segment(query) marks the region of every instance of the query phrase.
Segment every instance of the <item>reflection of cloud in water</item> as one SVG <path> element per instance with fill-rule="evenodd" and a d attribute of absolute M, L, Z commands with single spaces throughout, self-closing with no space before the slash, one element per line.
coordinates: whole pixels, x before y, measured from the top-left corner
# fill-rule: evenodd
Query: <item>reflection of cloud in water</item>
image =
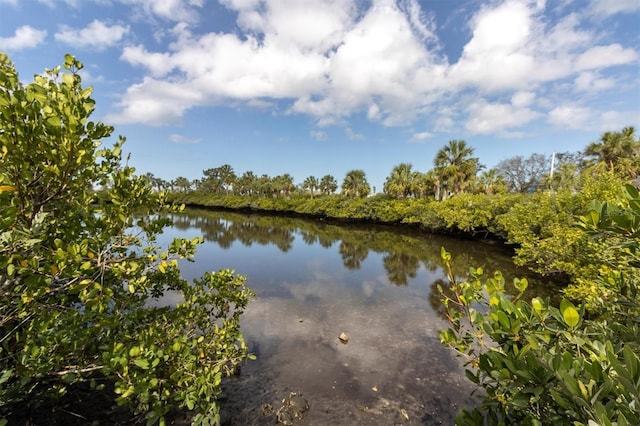
<path fill-rule="evenodd" d="M 307 283 L 283 284 L 292 297 L 263 297 L 250 305 L 242 320 L 243 331 L 249 345 L 257 348 L 259 368 L 271 371 L 282 386 L 317 396 L 336 397 L 367 401 L 377 396 L 371 389 L 375 385 L 383 396 L 399 398 L 409 389 L 422 394 L 450 394 L 463 381 L 452 355 L 437 342 L 437 330 L 446 326 L 430 309 L 427 295 L 421 291 L 409 292 L 388 285 L 379 277 L 362 281 L 363 292 L 347 287 L 325 274 L 323 280 L 316 280 L 315 276 Z M 349 344 L 343 345 L 337 338 L 342 331 L 350 335 Z"/>

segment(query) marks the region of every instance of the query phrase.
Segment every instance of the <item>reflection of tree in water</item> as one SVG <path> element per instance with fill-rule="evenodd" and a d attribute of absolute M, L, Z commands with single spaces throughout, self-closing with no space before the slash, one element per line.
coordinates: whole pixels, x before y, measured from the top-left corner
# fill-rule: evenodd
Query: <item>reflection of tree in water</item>
<path fill-rule="evenodd" d="M 221 248 L 226 249 L 230 248 L 236 238 L 232 235 L 230 233 L 231 224 L 225 220 L 221 219 L 215 219 L 207 217 L 203 217 L 196 220 L 196 227 L 201 230 L 203 238 L 208 241 L 216 242 Z"/>
<path fill-rule="evenodd" d="M 193 227 L 194 227 L 194 220 L 188 216 L 179 214 L 175 214 L 169 216 L 175 228 L 182 231 L 185 231 Z"/>
<path fill-rule="evenodd" d="M 325 235 L 320 234 L 318 237 L 318 241 L 320 245 L 324 248 L 328 248 L 332 247 L 335 241 L 334 239 L 329 237 Z"/>
<path fill-rule="evenodd" d="M 437 279 L 430 285 L 431 291 L 429 295 L 429 302 L 432 309 L 438 316 L 446 320 L 446 310 L 442 301 L 443 297 L 443 293 L 448 296 L 452 298 L 455 296 L 452 290 L 451 290 L 449 281 L 441 278 Z M 454 308 L 454 305 L 451 305 L 452 309 Z"/>
<path fill-rule="evenodd" d="M 509 253 L 494 246 L 430 234 L 414 230 L 372 225 L 360 225 L 336 224 L 324 221 L 264 215 L 204 210 L 186 210 L 184 214 L 172 215 L 175 227 L 179 229 L 198 228 L 207 241 L 215 242 L 223 248 L 229 248 L 236 239 L 247 247 L 253 244 L 277 246 L 283 253 L 292 249 L 296 234 L 308 245 L 318 244 L 327 249 L 340 241 L 339 252 L 345 267 L 351 269 L 359 269 L 370 252 L 384 254 L 383 263 L 390 282 L 399 285 L 407 285 L 416 275 L 421 263 L 427 271 L 436 274 L 443 268 L 439 250 L 444 246 L 453 256 L 452 263 L 458 279 L 467 279 L 469 268 L 483 267 L 488 275 L 499 269 L 509 281 L 516 276 L 523 277 L 523 270 L 515 267 L 509 257 Z M 545 290 L 529 277 L 534 284 L 530 286 L 531 291 Z M 439 294 L 435 290 L 431 296 L 439 305 Z"/>
<path fill-rule="evenodd" d="M 389 281 L 397 285 L 401 285 L 405 286 L 408 285 L 408 278 L 415 278 L 420 262 L 418 258 L 412 255 L 404 253 L 389 253 L 383 257 L 383 263 L 384 267 L 387 272 Z"/>
<path fill-rule="evenodd" d="M 345 241 L 343 240 L 340 245 L 339 250 L 341 256 L 343 261 L 344 266 L 350 269 L 360 269 L 362 263 L 368 255 L 369 250 L 366 246 L 351 242 Z"/>
<path fill-rule="evenodd" d="M 303 230 L 301 230 L 300 233 L 302 240 L 308 245 L 312 245 L 318 242 L 319 238 L 318 234 L 316 233 Z"/>

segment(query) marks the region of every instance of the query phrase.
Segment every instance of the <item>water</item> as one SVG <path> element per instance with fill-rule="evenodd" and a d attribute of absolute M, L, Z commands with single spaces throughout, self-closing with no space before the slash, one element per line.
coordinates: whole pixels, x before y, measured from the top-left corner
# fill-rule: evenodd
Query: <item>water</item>
<path fill-rule="evenodd" d="M 523 276 L 523 271 L 514 268 L 507 250 L 487 244 L 380 226 L 337 226 L 320 221 L 198 210 L 190 210 L 173 218 L 174 224 L 162 238 L 203 236 L 206 241 L 199 249 L 195 262 L 181 264 L 186 278 L 199 276 L 206 271 L 231 268 L 248 277 L 247 284 L 256 294 L 241 320 L 246 343 L 259 358 L 242 366 L 242 373 L 226 382 L 222 403 L 224 423 L 237 425 L 274 424 L 283 400 L 293 392 L 308 402 L 309 408 L 295 424 L 322 425 L 453 424 L 455 415 L 461 407 L 468 407 L 478 403 L 469 396 L 474 387 L 464 378 L 461 360 L 439 343 L 437 331 L 446 327 L 436 287 L 446 283 L 440 260 L 440 249 L 443 245 L 452 253 L 456 274 L 463 278 L 471 265 L 491 272 L 501 270 L 506 277 Z M 338 340 L 341 332 L 350 336 L 347 345 Z M 175 303 L 168 295 L 161 303 Z"/>

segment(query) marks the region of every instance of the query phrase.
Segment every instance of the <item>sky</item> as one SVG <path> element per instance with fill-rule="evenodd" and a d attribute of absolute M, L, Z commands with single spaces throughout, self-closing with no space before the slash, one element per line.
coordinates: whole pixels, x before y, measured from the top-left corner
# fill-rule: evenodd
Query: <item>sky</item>
<path fill-rule="evenodd" d="M 582 150 L 606 131 L 618 131 L 630 125 L 640 129 L 640 0 L 128 0 L 0 0 L 0 50 L 9 54 L 25 84 L 35 75 L 62 63 L 67 52 L 84 62 L 83 84 L 93 86 L 97 108 L 92 118 L 114 126 L 116 135 L 125 135 L 129 162 L 141 174 L 150 173 L 167 180 L 182 176 L 192 179 L 201 178 L 205 169 L 230 164 L 238 176 L 247 171 L 272 176 L 289 173 L 297 184 L 309 176 L 333 175 L 340 184 L 349 170 L 361 169 L 378 193 L 395 165 L 409 162 L 417 172 L 431 170 L 436 152 L 451 140 L 465 140 L 487 169 L 513 156 Z"/>

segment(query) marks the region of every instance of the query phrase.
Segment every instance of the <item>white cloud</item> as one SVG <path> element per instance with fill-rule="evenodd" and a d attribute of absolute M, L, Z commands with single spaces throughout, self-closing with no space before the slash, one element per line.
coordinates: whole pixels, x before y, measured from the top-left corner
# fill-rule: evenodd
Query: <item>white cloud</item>
<path fill-rule="evenodd" d="M 453 118 L 448 116 L 440 116 L 435 119 L 434 128 L 436 130 L 442 132 L 449 132 L 454 130 L 455 122 Z"/>
<path fill-rule="evenodd" d="M 591 93 L 609 89 L 615 86 L 615 80 L 611 78 L 601 78 L 597 73 L 591 72 L 584 72 L 579 74 L 577 78 L 574 81 L 576 91 L 585 92 L 589 92 Z"/>
<path fill-rule="evenodd" d="M 526 107 L 511 104 L 497 103 L 489 103 L 483 100 L 480 100 L 469 105 L 468 110 L 469 115 L 466 127 L 471 133 L 478 134 L 483 134 L 500 133 L 512 128 L 521 126 L 528 123 L 538 117 L 540 114 Z"/>
<path fill-rule="evenodd" d="M 136 46 L 128 46 L 124 48 L 120 59 L 127 61 L 132 65 L 142 66 L 148 69 L 153 77 L 162 77 L 169 73 L 174 67 L 169 53 L 157 53 L 147 52 L 144 46 L 140 45 Z"/>
<path fill-rule="evenodd" d="M 418 35 L 424 40 L 429 40 L 437 42 L 437 38 L 434 32 L 435 25 L 432 18 L 427 16 L 422 10 L 417 0 L 403 0 L 401 4 L 407 15 L 410 23 Z"/>
<path fill-rule="evenodd" d="M 524 107 L 530 105 L 535 101 L 536 95 L 534 92 L 526 91 L 519 91 L 515 93 L 511 98 L 511 102 L 513 106 L 518 107 Z"/>
<path fill-rule="evenodd" d="M 0 37 L 0 50 L 6 50 L 13 51 L 36 47 L 44 41 L 47 34 L 47 30 L 38 30 L 28 25 L 24 25 L 16 29 L 13 36 L 9 37 Z"/>
<path fill-rule="evenodd" d="M 630 63 L 638 59 L 638 53 L 630 48 L 623 48 L 619 43 L 606 46 L 597 46 L 587 50 L 578 56 L 576 60 L 576 68 L 578 71 L 601 68 Z"/>
<path fill-rule="evenodd" d="M 367 111 L 367 118 L 370 120 L 374 121 L 379 119 L 380 117 L 380 108 L 374 103 L 369 106 L 369 107 Z"/>
<path fill-rule="evenodd" d="M 591 120 L 592 114 L 591 110 L 589 108 L 573 105 L 561 105 L 556 107 L 549 112 L 549 121 L 553 124 L 559 127 L 563 127 L 575 129 L 583 128 L 587 128 L 587 126 Z"/>
<path fill-rule="evenodd" d="M 464 126 L 472 133 L 504 135 L 529 123 L 544 113 L 553 122 L 561 122 L 567 115 L 578 114 L 582 105 L 561 106 L 555 101 L 579 92 L 605 90 L 630 81 L 623 78 L 609 79 L 606 69 L 613 66 L 631 66 L 640 56 L 633 48 L 613 43 L 603 30 L 586 30 L 587 11 L 583 4 L 560 8 L 554 3 L 553 13 L 545 14 L 545 1 L 511 0 L 484 3 L 469 21 L 469 38 L 458 61 L 450 64 L 438 40 L 434 18 L 424 12 L 417 0 L 373 0 L 371 4 L 353 0 L 220 0 L 222 4 L 237 15 L 237 31 L 228 33 L 198 33 L 192 16 L 178 21 L 177 15 L 195 11 L 202 5 L 200 1 L 117 0 L 140 6 L 159 17 L 171 10 L 179 23 L 162 35 L 174 39 L 166 50 L 153 50 L 143 45 L 128 46 L 123 51 L 120 59 L 144 70 L 146 77 L 126 91 L 120 101 L 120 109 L 111 117 L 128 122 L 141 121 L 152 125 L 178 121 L 187 109 L 200 105 L 212 105 L 230 101 L 235 105 L 276 109 L 287 114 L 304 114 L 312 116 L 318 126 L 339 125 L 346 129 L 345 119 L 356 112 L 386 126 L 403 126 L 418 120 L 427 120 L 435 131 L 448 131 Z M 558 18 L 565 9 L 576 11 Z"/>
<path fill-rule="evenodd" d="M 140 8 L 146 14 L 177 22 L 193 22 L 198 20 L 197 9 L 204 7 L 204 0 L 118 0 L 119 2 Z"/>
<path fill-rule="evenodd" d="M 556 126 L 564 128 L 595 131 L 599 132 L 610 131 L 627 126 L 632 125 L 638 121 L 638 115 L 636 111 L 618 111 L 608 110 L 604 111 L 585 107 L 573 104 L 565 104 L 557 107 L 549 112 L 549 121 Z"/>
<path fill-rule="evenodd" d="M 517 1 L 508 1 L 495 8 L 484 7 L 474 18 L 471 23 L 473 35 L 470 41 L 465 45 L 462 56 L 458 62 L 452 66 L 450 74 L 453 83 L 480 86 L 486 90 L 502 90 L 510 88 L 526 88 L 536 63 L 533 51 L 528 48 L 534 29 L 533 11 L 525 3 Z"/>
<path fill-rule="evenodd" d="M 102 22 L 96 19 L 83 29 L 74 29 L 64 25 L 61 28 L 54 36 L 56 40 L 75 46 L 82 47 L 89 47 L 100 50 L 104 49 L 118 43 L 129 31 L 129 27 L 118 25 L 109 26 Z"/>
<path fill-rule="evenodd" d="M 366 137 L 362 134 L 356 132 L 352 129 L 348 127 L 348 128 L 345 129 L 345 133 L 349 140 L 364 140 L 365 138 Z"/>
<path fill-rule="evenodd" d="M 106 121 L 125 124 L 130 123 L 139 123 L 158 126 L 178 123 L 186 110 L 196 105 L 203 104 L 204 98 L 203 94 L 184 83 L 167 82 L 146 77 L 141 83 L 129 87 L 122 100 L 117 106 L 121 108 L 119 112 L 108 115 Z"/>
<path fill-rule="evenodd" d="M 634 123 L 638 123 L 639 117 L 637 112 L 623 111 L 605 111 L 597 113 L 596 126 L 597 124 L 597 130 L 601 132 L 608 131 L 615 131 L 616 129 L 620 129 Z"/>
<path fill-rule="evenodd" d="M 0 0 L 0 4 L 4 3 L 7 4 L 14 6 L 17 5 L 17 0 Z"/>
<path fill-rule="evenodd" d="M 38 0 L 38 2 L 44 4 L 50 8 L 54 8 L 56 5 L 56 1 L 65 3 L 66 4 L 72 7 L 77 8 L 79 5 L 79 1 L 81 0 Z"/>
<path fill-rule="evenodd" d="M 251 34 L 264 34 L 264 43 L 271 45 L 324 52 L 336 46 L 342 41 L 345 30 L 353 24 L 353 17 L 356 9 L 354 0 L 323 0 L 315 1 L 281 0 L 258 1 L 250 0 L 221 0 L 223 4 L 239 13 L 238 23 L 242 29 Z"/>
<path fill-rule="evenodd" d="M 178 134 L 171 134 L 168 139 L 172 142 L 179 144 L 197 144 L 201 142 L 203 140 L 200 138 L 191 138 L 184 135 Z"/>
<path fill-rule="evenodd" d="M 595 16 L 602 15 L 613 15 L 619 13 L 633 12 L 640 10 L 640 3 L 636 0 L 592 0 L 591 3 L 591 8 L 590 8 Z"/>
<path fill-rule="evenodd" d="M 426 132 L 422 132 L 414 133 L 411 138 L 412 141 L 423 141 L 425 140 L 433 137 L 433 134 L 425 131 Z"/>

